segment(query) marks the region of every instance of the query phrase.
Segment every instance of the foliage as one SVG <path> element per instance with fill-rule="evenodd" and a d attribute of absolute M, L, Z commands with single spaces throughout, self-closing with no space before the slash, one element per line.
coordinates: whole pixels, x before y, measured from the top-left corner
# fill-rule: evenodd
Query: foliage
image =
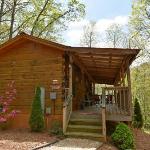
<path fill-rule="evenodd" d="M 62 136 L 63 134 L 62 125 L 61 127 L 61 122 L 57 120 L 56 120 L 52 122 L 52 125 L 50 131 L 51 134 L 58 135 Z"/>
<path fill-rule="evenodd" d="M 98 41 L 98 34 L 96 30 L 96 22 L 91 21 L 86 25 L 85 25 L 83 29 L 84 31 L 83 30 L 83 35 L 80 40 L 81 46 L 92 47 L 96 45 Z"/>
<path fill-rule="evenodd" d="M 149 87 L 150 83 L 150 62 L 146 62 L 148 63 L 141 64 L 140 66 L 137 66 L 131 69 L 131 71 L 132 91 L 133 99 L 137 98 L 138 99 L 140 104 L 143 117 L 144 127 L 145 128 L 150 129 L 150 112 L 149 114 L 150 106 L 150 85 Z"/>
<path fill-rule="evenodd" d="M 36 91 L 35 97 L 32 104 L 32 109 L 29 121 L 30 126 L 31 130 L 31 131 L 38 132 L 42 131 L 44 128 L 44 116 L 42 111 L 41 102 L 41 90 L 39 86 L 38 88 L 37 86 Z"/>
<path fill-rule="evenodd" d="M 83 17 L 85 13 L 85 6 L 78 0 L 57 1 L 58 0 L 21 0 L 3 0 L 0 4 L 0 28 L 4 30 L 0 30 L 0 42 L 4 42 L 8 39 L 10 39 L 20 32 L 23 31 L 35 36 L 40 37 L 47 39 L 55 40 L 55 41 L 59 38 L 60 40 L 60 33 L 65 30 L 69 22 L 77 20 Z"/>
<path fill-rule="evenodd" d="M 134 149 L 134 142 L 133 135 L 131 131 L 127 125 L 123 123 L 119 123 L 121 124 L 118 124 L 114 132 L 111 137 L 112 137 L 112 139 L 114 143 L 119 149 L 123 150 L 130 149 Z"/>
<path fill-rule="evenodd" d="M 133 125 L 135 128 L 142 128 L 143 124 L 143 119 L 140 106 L 138 99 L 136 97 L 134 105 L 134 112 Z"/>
<path fill-rule="evenodd" d="M 142 40 L 145 43 L 141 44 L 144 45 L 140 48 L 143 49 L 145 54 L 150 56 L 149 46 L 150 40 L 150 25 L 149 27 L 150 21 L 150 1 L 148 0 L 135 0 L 133 1 L 132 10 L 132 15 L 131 15 L 129 23 L 130 23 L 130 28 L 132 35 L 132 36 L 135 40 L 138 45 L 138 41 L 140 44 Z"/>
<path fill-rule="evenodd" d="M 5 94 L 4 96 L 0 96 L 0 109 L 1 107 L 0 112 L 0 124 L 5 124 L 10 120 L 8 119 L 13 118 L 20 112 L 17 110 L 13 109 L 12 110 L 10 106 L 12 102 L 16 99 L 16 90 L 14 86 L 14 81 L 12 81 L 12 82 L 8 84 L 6 89 Z"/>

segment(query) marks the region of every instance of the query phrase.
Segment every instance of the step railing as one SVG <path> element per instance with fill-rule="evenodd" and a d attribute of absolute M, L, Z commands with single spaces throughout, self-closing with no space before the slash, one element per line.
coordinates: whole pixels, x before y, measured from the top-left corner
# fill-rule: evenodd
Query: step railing
<path fill-rule="evenodd" d="M 69 89 L 65 89 L 65 101 L 63 107 L 63 133 L 65 133 L 69 122 L 72 111 L 72 94 L 69 93 Z"/>

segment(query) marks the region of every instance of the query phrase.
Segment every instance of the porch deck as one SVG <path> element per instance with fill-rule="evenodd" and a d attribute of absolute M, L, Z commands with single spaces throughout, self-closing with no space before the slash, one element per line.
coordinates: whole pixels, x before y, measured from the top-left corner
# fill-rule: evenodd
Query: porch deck
<path fill-rule="evenodd" d="M 127 113 L 127 112 L 119 110 L 120 109 L 115 106 L 111 105 L 107 106 L 106 104 L 106 121 L 114 121 L 118 122 L 121 121 L 132 121 L 132 116 Z M 99 106 L 94 105 L 92 106 L 85 107 L 83 110 L 74 111 L 74 114 L 79 115 L 86 114 L 87 116 L 90 115 L 88 116 L 95 115 L 99 115 L 100 119 L 102 115 L 101 113 L 102 111 L 101 112 L 101 107 Z M 116 110 L 113 108 L 117 108 Z"/>

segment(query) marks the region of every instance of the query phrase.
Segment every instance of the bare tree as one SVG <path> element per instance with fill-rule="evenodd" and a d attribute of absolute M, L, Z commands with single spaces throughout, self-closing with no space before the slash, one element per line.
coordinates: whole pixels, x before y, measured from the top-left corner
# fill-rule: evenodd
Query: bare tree
<path fill-rule="evenodd" d="M 36 27 L 37 23 L 38 22 L 40 17 L 44 11 L 47 5 L 50 0 L 46 0 L 44 5 L 39 13 L 36 18 L 33 24 L 32 30 L 31 31 L 31 35 L 33 35 L 35 27 Z"/>
<path fill-rule="evenodd" d="M 123 32 L 123 30 L 121 26 L 117 24 L 113 24 L 108 28 L 107 28 L 105 32 L 106 37 L 106 41 L 105 39 L 106 43 L 111 47 L 115 47 L 113 48 L 120 47 L 127 48 L 129 46 L 128 42 L 128 38 L 125 32 Z"/>
<path fill-rule="evenodd" d="M 13 35 L 14 22 L 15 18 L 15 13 L 17 5 L 17 0 L 13 0 L 12 8 L 11 17 L 10 25 L 9 34 L 9 39 L 11 39 Z"/>
<path fill-rule="evenodd" d="M 96 22 L 90 21 L 88 25 L 84 26 L 84 30 L 83 28 L 84 32 L 83 30 L 83 35 L 80 40 L 80 44 L 81 46 L 92 47 L 96 45 L 98 41 L 98 34 L 96 30 Z"/>

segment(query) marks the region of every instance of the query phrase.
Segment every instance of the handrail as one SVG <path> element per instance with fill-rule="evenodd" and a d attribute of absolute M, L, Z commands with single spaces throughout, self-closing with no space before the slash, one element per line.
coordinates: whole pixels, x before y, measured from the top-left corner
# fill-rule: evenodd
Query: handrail
<path fill-rule="evenodd" d="M 103 87 L 103 89 L 107 90 L 120 89 L 128 89 L 128 86 L 122 86 L 124 87 L 120 86 L 117 86 L 113 87 Z"/>
<path fill-rule="evenodd" d="M 68 93 L 66 94 L 69 94 L 65 97 L 65 101 L 63 107 L 63 133 L 65 133 L 69 122 L 72 111 L 72 99 L 73 95 Z"/>
<path fill-rule="evenodd" d="M 71 94 L 69 94 L 66 99 L 64 103 L 64 107 L 67 107 L 72 100 L 73 95 Z"/>

